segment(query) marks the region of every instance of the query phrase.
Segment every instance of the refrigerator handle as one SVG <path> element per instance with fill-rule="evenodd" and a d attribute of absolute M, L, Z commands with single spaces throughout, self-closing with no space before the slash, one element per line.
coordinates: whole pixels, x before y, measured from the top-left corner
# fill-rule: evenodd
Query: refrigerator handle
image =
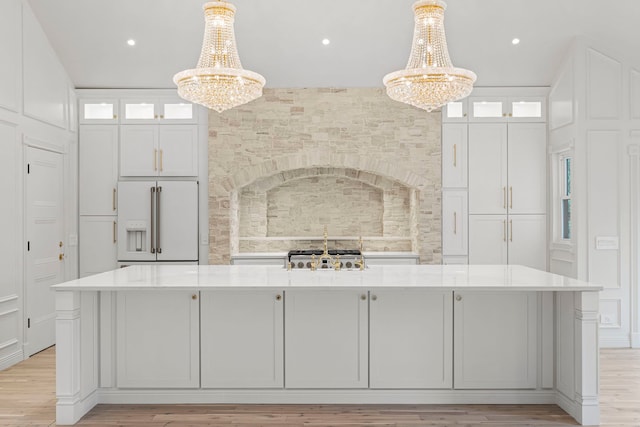
<path fill-rule="evenodd" d="M 156 252 L 160 254 L 162 253 L 161 244 L 160 242 L 161 232 L 160 220 L 161 216 L 160 214 L 161 210 L 161 202 L 160 198 L 162 190 L 162 186 L 158 186 L 156 192 L 157 196 L 156 197 L 156 221 L 157 219 L 156 228 L 156 245 L 157 247 Z"/>
<path fill-rule="evenodd" d="M 151 203 L 150 209 L 151 227 L 150 233 L 151 239 L 151 245 L 150 252 L 154 255 L 156 250 L 155 247 L 155 229 L 154 225 L 155 219 L 155 214 L 154 210 L 155 206 L 155 193 L 156 187 L 150 187 L 151 197 L 150 196 Z"/>

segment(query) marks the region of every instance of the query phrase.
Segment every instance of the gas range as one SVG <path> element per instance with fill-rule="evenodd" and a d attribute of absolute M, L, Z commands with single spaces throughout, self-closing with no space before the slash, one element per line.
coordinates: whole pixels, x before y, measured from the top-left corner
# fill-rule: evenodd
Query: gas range
<path fill-rule="evenodd" d="M 339 269 L 343 268 L 350 269 L 358 269 L 362 260 L 362 254 L 360 250 L 333 249 L 325 251 L 318 249 L 314 250 L 292 250 L 288 252 L 287 260 L 289 269 Z M 336 268 L 338 262 L 340 263 L 340 267 Z"/>

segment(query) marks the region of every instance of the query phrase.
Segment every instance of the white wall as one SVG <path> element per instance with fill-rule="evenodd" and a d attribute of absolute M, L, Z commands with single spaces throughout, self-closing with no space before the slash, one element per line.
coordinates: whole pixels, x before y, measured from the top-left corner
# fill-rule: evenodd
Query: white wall
<path fill-rule="evenodd" d="M 3 55 L 0 66 L 0 234 L 2 241 L 0 248 L 0 370 L 5 368 L 23 359 L 24 317 L 24 256 L 25 252 L 24 229 L 24 153 L 26 145 L 34 145 L 63 153 L 65 165 L 65 226 L 68 244 L 77 233 L 77 130 L 75 114 L 75 96 L 72 84 L 26 1 L 22 0 L 1 0 L 0 5 L 0 51 Z M 70 279 L 77 276 L 77 247 L 66 245 L 65 278 Z"/>
<path fill-rule="evenodd" d="M 569 153 L 574 157 L 573 200 L 574 237 L 570 243 L 551 238 L 550 263 L 551 271 L 602 284 L 605 288 L 600 297 L 601 326 L 600 341 L 602 347 L 640 347 L 639 323 L 638 274 L 639 211 L 638 202 L 640 187 L 639 175 L 640 135 L 640 64 L 634 54 L 617 52 L 612 48 L 584 38 L 577 38 L 554 80 L 550 96 L 550 147 L 551 169 L 554 173 L 551 195 L 553 201 L 552 230 L 558 230 L 559 215 L 557 197 L 557 169 L 554 169 L 558 155 Z M 598 238 L 619 243 L 608 248 L 596 245 Z"/>

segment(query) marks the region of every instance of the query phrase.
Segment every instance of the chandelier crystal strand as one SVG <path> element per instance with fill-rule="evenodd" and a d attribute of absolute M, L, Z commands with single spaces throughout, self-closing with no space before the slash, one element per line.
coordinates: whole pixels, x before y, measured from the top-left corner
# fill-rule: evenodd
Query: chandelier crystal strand
<path fill-rule="evenodd" d="M 203 105 L 218 112 L 224 111 L 249 102 L 262 96 L 262 90 L 265 84 L 265 79 L 259 74 L 242 68 L 236 46 L 234 28 L 234 16 L 237 9 L 231 4 L 224 1 L 207 2 L 203 7 L 205 18 L 205 31 L 200 57 L 196 68 L 183 71 L 175 75 L 173 80 L 178 87 L 178 95 L 191 102 Z"/>
<path fill-rule="evenodd" d="M 413 4 L 415 19 L 414 34 L 411 52 L 406 69 L 394 72 L 385 76 L 383 80 L 389 97 L 397 101 L 412 105 L 430 112 L 448 103 L 468 96 L 473 88 L 473 84 L 476 80 L 476 75 L 469 70 L 453 67 L 449 56 L 444 28 L 444 12 L 447 5 L 441 0 L 421 0 Z"/>

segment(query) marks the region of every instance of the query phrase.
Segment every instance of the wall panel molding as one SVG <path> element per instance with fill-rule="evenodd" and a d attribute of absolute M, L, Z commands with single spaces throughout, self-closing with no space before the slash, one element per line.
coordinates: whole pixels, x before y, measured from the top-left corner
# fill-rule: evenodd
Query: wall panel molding
<path fill-rule="evenodd" d="M 592 48 L 587 48 L 587 118 L 591 120 L 600 120 L 605 119 L 616 120 L 620 119 L 623 85 L 622 73 L 623 67 L 621 62 Z"/>
<path fill-rule="evenodd" d="M 628 146 L 630 190 L 630 198 L 629 202 L 630 208 L 630 261 L 631 304 L 631 343 L 633 347 L 640 347 L 640 270 L 639 266 L 640 260 L 640 226 L 639 222 L 640 210 L 640 130 L 631 132 L 631 140 L 635 144 Z"/>
<path fill-rule="evenodd" d="M 635 69 L 631 69 L 629 78 L 630 84 L 630 97 L 629 104 L 630 110 L 629 114 L 631 118 L 636 120 L 640 119 L 640 71 Z"/>

